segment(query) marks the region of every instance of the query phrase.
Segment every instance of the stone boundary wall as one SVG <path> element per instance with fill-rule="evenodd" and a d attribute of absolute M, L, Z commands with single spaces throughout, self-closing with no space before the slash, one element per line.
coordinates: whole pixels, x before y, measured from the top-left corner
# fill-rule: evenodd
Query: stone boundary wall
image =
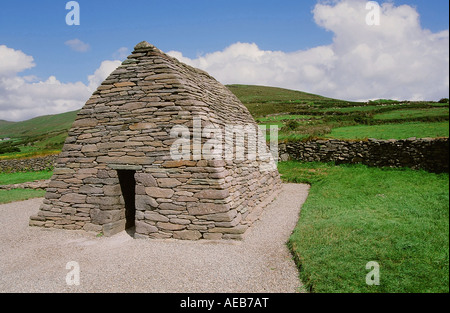
<path fill-rule="evenodd" d="M 37 171 L 52 170 L 56 162 L 58 155 L 48 155 L 48 156 L 32 158 L 22 159 L 16 159 L 0 160 L 0 173 L 4 172 L 9 173 Z"/>
<path fill-rule="evenodd" d="M 320 140 L 301 142 L 288 142 L 279 144 L 279 161 L 298 160 L 309 162 L 315 161 L 324 162 L 335 162 L 336 164 L 349 163 L 361 163 L 369 166 L 382 167 L 408 167 L 414 169 L 421 169 L 436 173 L 449 172 L 449 138 L 441 138 L 435 139 L 427 138 L 421 139 L 412 138 L 404 140 L 381 140 L 371 139 L 364 141 L 324 140 Z"/>
<path fill-rule="evenodd" d="M 329 162 L 344 163 L 360 163 L 372 166 L 376 166 L 409 167 L 415 169 L 422 169 L 434 172 L 449 172 L 449 138 L 433 139 L 426 139 L 388 140 L 382 140 L 370 139 L 366 141 L 321 140 L 302 142 L 279 143 L 279 155 L 280 161 L 293 160 Z M 54 167 L 58 155 L 50 155 L 43 157 L 23 159 L 0 160 L 0 172 L 7 172 L 11 173 L 18 172 L 50 170 Z"/>

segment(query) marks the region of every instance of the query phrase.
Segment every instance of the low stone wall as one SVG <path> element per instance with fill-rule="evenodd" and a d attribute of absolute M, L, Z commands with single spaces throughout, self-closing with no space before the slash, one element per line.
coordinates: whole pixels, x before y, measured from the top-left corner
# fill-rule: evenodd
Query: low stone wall
<path fill-rule="evenodd" d="M 16 184 L 6 185 L 0 185 L 0 190 L 4 190 L 21 189 L 32 189 L 39 190 L 37 189 L 43 190 L 47 189 L 49 186 L 50 180 L 37 180 L 35 181 Z"/>
<path fill-rule="evenodd" d="M 299 142 L 291 142 L 279 144 L 279 157 L 281 161 L 292 160 L 328 162 L 335 162 L 336 164 L 349 163 L 361 163 L 369 166 L 384 167 L 408 167 L 414 169 L 421 169 L 433 172 L 449 172 L 449 138 L 432 139 L 430 138 L 421 139 L 411 138 L 404 140 L 381 140 L 371 139 L 364 141 L 322 140 Z"/>
<path fill-rule="evenodd" d="M 0 173 L 3 172 L 9 173 L 22 172 L 37 171 L 52 170 L 57 159 L 57 155 L 48 155 L 48 156 L 32 158 L 22 159 L 0 160 Z"/>

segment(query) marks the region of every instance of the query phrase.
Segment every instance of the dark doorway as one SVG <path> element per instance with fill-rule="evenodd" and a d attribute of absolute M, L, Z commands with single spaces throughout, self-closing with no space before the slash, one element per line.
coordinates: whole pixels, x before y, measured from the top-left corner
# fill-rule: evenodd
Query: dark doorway
<path fill-rule="evenodd" d="M 117 170 L 120 185 L 125 204 L 125 211 L 126 223 L 125 228 L 129 234 L 129 231 L 134 231 L 136 210 L 135 205 L 135 188 L 136 184 L 135 179 L 135 171 L 131 170 Z"/>

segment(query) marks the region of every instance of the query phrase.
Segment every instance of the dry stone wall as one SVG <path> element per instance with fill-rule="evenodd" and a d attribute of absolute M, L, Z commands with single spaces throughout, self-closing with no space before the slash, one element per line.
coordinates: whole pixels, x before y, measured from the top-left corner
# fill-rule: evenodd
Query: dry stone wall
<path fill-rule="evenodd" d="M 170 238 L 194 240 L 201 239 L 240 239 L 267 203 L 271 201 L 282 185 L 273 159 L 239 160 L 210 159 L 205 156 L 197 159 L 193 157 L 174 160 L 169 152 L 176 139 L 171 133 L 174 125 L 184 126 L 193 137 L 195 133 L 194 118 L 198 118 L 204 127 L 210 124 L 225 134 L 227 124 L 257 126 L 248 111 L 230 91 L 206 73 L 181 63 L 144 42 L 137 45 L 134 52 L 101 84 L 78 114 L 59 157 L 43 203 L 38 214 L 30 217 L 30 225 L 67 229 L 81 229 L 112 235 L 126 228 L 132 218 L 135 226 L 135 238 Z M 202 135 L 199 140 L 204 145 L 208 139 Z M 128 212 L 129 205 L 134 212 Z"/>
<path fill-rule="evenodd" d="M 32 158 L 20 159 L 0 160 L 0 172 L 9 173 L 23 172 L 38 171 L 52 170 L 56 162 L 58 155 L 48 155 L 48 156 Z"/>
<path fill-rule="evenodd" d="M 299 142 L 292 142 L 284 143 L 279 145 L 279 156 L 280 160 L 300 160 L 308 162 L 318 161 L 321 162 L 352 163 L 361 163 L 369 166 L 386 167 L 407 167 L 415 169 L 421 169 L 433 172 L 449 172 L 449 138 L 432 139 L 430 138 L 421 139 L 411 138 L 404 140 L 381 140 L 371 139 L 364 141 L 322 140 Z"/>

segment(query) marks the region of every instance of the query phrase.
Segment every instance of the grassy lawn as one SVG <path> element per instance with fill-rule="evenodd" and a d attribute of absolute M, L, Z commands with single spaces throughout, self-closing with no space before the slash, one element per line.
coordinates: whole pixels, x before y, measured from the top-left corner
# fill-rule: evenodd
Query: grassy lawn
<path fill-rule="evenodd" d="M 313 292 L 358 292 L 402 293 L 449 292 L 449 174 L 433 174 L 422 171 L 370 168 L 361 165 L 343 166 L 316 163 L 282 162 L 278 166 L 284 180 L 292 182 L 306 182 L 312 184 L 309 197 L 303 206 L 299 221 L 290 239 L 289 244 L 300 267 L 300 275 L 307 288 Z M 364 266 L 372 260 L 380 264 L 380 286 L 367 286 L 365 280 L 369 270 Z"/>
<path fill-rule="evenodd" d="M 438 137 L 449 137 L 449 121 L 446 122 L 417 122 L 394 124 L 370 125 L 371 126 L 363 125 L 359 125 L 346 127 L 334 128 L 328 136 L 326 137 L 338 139 L 363 139 L 367 138 L 386 139 L 405 139 L 411 137 L 424 138 L 429 137 L 433 138 Z"/>
<path fill-rule="evenodd" d="M 276 116 L 269 116 L 262 118 L 258 118 L 257 121 L 265 123 L 266 122 L 279 122 L 287 120 L 301 120 L 310 119 L 314 116 L 306 115 L 278 115 Z"/>
<path fill-rule="evenodd" d="M 382 106 L 367 105 L 365 106 L 346 107 L 342 108 L 329 108 L 319 110 L 322 112 L 354 112 L 369 111 L 373 111 L 378 109 Z"/>
<path fill-rule="evenodd" d="M 44 197 L 46 191 L 42 190 L 22 189 L 13 189 L 11 190 L 0 190 L 0 204 L 8 203 L 18 201 L 27 200 L 33 198 Z"/>
<path fill-rule="evenodd" d="M 0 185 L 5 185 L 16 184 L 38 180 L 50 179 L 52 175 L 53 171 L 40 171 L 38 172 L 32 172 L 10 173 L 0 173 Z"/>
<path fill-rule="evenodd" d="M 404 119 L 422 117 L 426 117 L 449 116 L 449 107 L 435 107 L 437 108 L 421 109 L 405 109 L 395 110 L 383 113 L 377 114 L 374 117 L 374 119 L 385 120 L 400 119 Z"/>
<path fill-rule="evenodd" d="M 13 173 L 0 173 L 0 185 L 16 184 L 21 183 L 27 182 L 31 182 L 35 180 L 40 180 L 47 179 L 51 178 L 53 171 L 42 171 L 40 172 L 35 172 Z M 0 204 L 31 199 L 32 198 L 42 197 L 46 194 L 44 190 L 20 189 L 13 189 L 11 190 L 0 190 Z"/>

